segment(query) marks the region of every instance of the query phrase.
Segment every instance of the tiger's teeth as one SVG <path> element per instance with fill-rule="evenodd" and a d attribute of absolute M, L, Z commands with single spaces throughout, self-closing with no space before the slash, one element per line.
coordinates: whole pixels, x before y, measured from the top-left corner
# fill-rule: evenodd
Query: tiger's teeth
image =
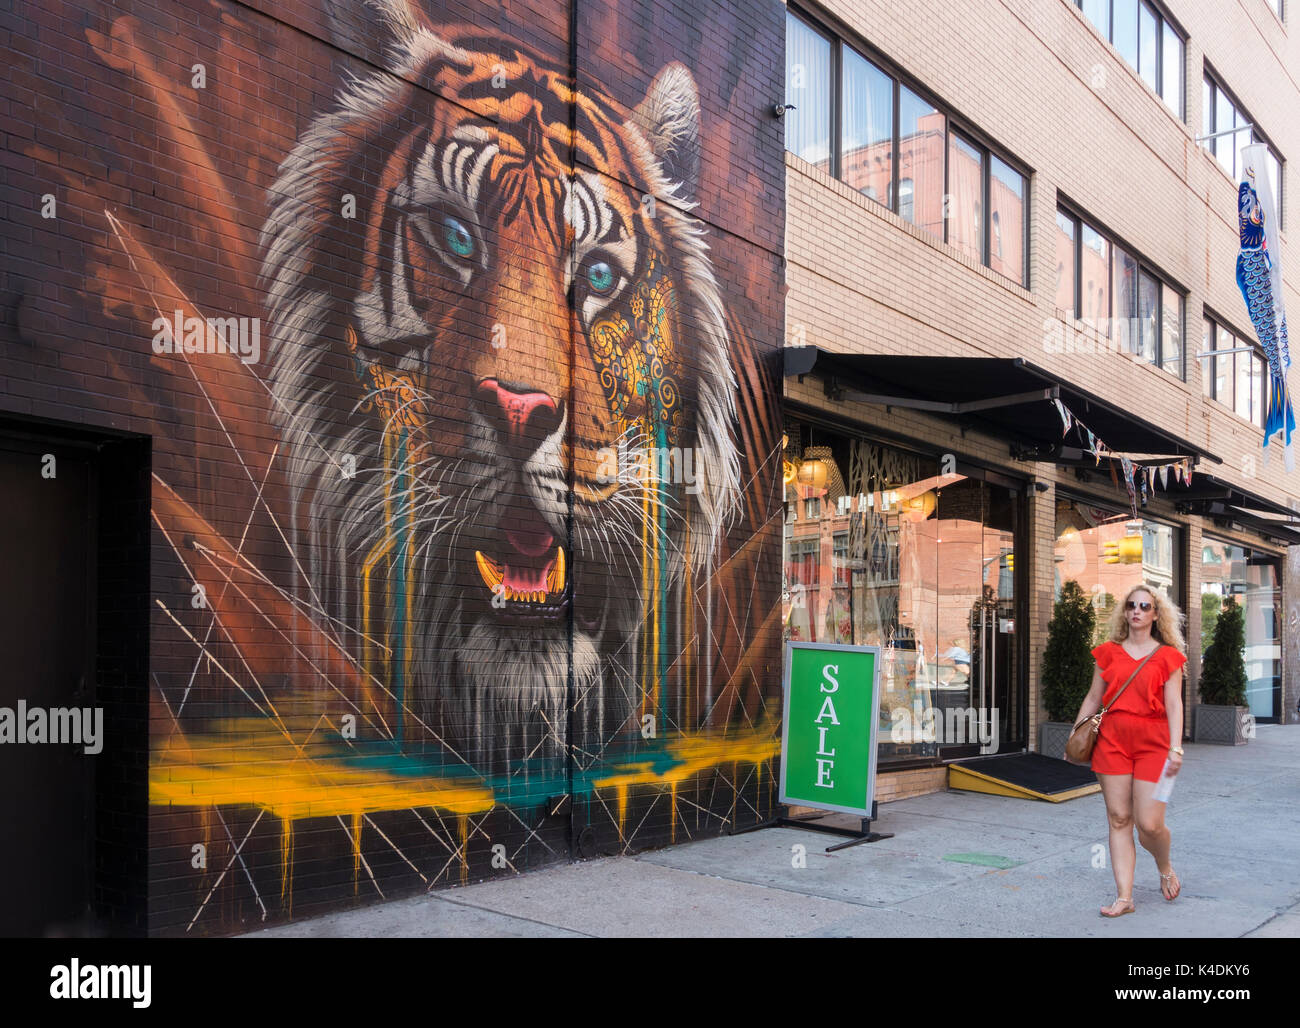
<path fill-rule="evenodd" d="M 557 594 L 563 591 L 566 583 L 566 571 L 565 554 L 562 547 L 557 547 L 557 554 L 551 571 L 547 579 L 547 588 L 550 594 Z"/>
<path fill-rule="evenodd" d="M 495 592 L 498 586 L 503 585 L 504 573 L 497 564 L 486 557 L 481 552 L 476 551 L 475 556 L 478 569 L 483 580 L 490 590 Z"/>

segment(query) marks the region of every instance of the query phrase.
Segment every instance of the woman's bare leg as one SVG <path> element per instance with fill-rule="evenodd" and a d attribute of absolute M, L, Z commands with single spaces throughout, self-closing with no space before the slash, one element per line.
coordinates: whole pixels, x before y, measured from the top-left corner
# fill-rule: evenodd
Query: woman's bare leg
<path fill-rule="evenodd" d="M 1156 783 L 1134 779 L 1133 784 L 1133 809 L 1138 831 L 1138 838 L 1144 848 L 1153 855 L 1160 875 L 1168 875 L 1172 873 L 1170 861 L 1171 833 L 1164 821 L 1166 805 L 1153 799 L 1152 795 Z M 1180 890 L 1179 882 L 1176 878 L 1166 881 L 1161 892 L 1169 899 L 1175 898 Z"/>
<path fill-rule="evenodd" d="M 1109 849 L 1112 868 L 1117 890 L 1117 902 L 1110 904 L 1104 911 L 1113 914 L 1122 910 L 1128 904 L 1119 900 L 1132 901 L 1136 854 L 1133 836 L 1134 815 L 1133 798 L 1134 793 L 1132 775 L 1114 775 L 1098 774 L 1109 823 Z"/>

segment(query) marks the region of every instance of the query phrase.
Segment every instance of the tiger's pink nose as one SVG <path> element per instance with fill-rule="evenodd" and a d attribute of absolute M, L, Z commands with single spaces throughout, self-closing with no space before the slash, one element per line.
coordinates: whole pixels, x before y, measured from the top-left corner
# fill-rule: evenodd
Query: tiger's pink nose
<path fill-rule="evenodd" d="M 536 445 L 556 430 L 560 422 L 559 411 L 555 402 L 548 394 L 511 383 L 505 386 L 493 377 L 482 381 L 477 388 L 477 396 L 485 414 L 496 421 L 499 430 L 510 441 L 530 440 Z"/>

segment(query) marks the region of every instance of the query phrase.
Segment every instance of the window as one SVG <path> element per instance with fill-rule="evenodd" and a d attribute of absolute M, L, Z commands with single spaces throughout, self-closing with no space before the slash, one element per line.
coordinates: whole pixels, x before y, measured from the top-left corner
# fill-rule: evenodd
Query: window
<path fill-rule="evenodd" d="M 874 199 L 891 193 L 893 172 L 893 82 L 885 73 L 850 48 L 843 49 L 841 140 L 843 146 L 842 177 L 849 185 Z"/>
<path fill-rule="evenodd" d="M 1110 242 L 1089 224 L 1081 223 L 1080 279 L 1083 296 L 1082 306 L 1085 318 L 1102 327 L 1104 334 L 1109 335 L 1110 301 Z"/>
<path fill-rule="evenodd" d="M 898 212 L 905 220 L 914 221 L 914 208 L 913 204 L 914 184 L 911 178 L 900 179 Z"/>
<path fill-rule="evenodd" d="M 983 156 L 980 150 L 956 133 L 951 133 L 948 163 L 949 216 L 947 222 L 948 242 L 977 260 L 982 260 L 981 203 L 983 191 L 984 171 Z"/>
<path fill-rule="evenodd" d="M 1184 296 L 1155 270 L 1105 236 L 1101 231 L 1064 208 L 1058 208 L 1056 240 L 1058 265 L 1055 305 L 1112 339 L 1115 343 L 1179 378 L 1185 378 L 1182 341 Z"/>
<path fill-rule="evenodd" d="M 1250 337 L 1237 335 L 1214 319 L 1206 318 L 1203 324 L 1202 353 L 1228 351 L 1241 347 L 1251 347 L 1251 353 L 1226 353 L 1207 358 L 1212 367 L 1202 372 L 1202 391 L 1204 395 L 1232 410 L 1240 417 L 1260 427 L 1264 425 L 1270 390 L 1270 376 L 1266 358 Z"/>
<path fill-rule="evenodd" d="M 1160 339 L 1160 362 L 1163 369 L 1181 379 L 1185 378 L 1182 347 L 1183 331 L 1183 298 L 1169 285 L 1163 282 L 1161 286 Z"/>
<path fill-rule="evenodd" d="M 1139 8 L 1139 59 L 1138 66 L 1139 74 L 1157 94 L 1160 90 L 1160 80 L 1158 76 L 1158 55 L 1160 39 L 1160 20 L 1147 4 L 1142 3 Z"/>
<path fill-rule="evenodd" d="M 1113 270 L 1113 288 L 1112 336 L 1120 346 L 1127 346 L 1132 352 L 1139 353 L 1137 344 L 1139 336 L 1137 321 L 1138 266 L 1135 258 L 1117 245 L 1114 249 Z"/>
<path fill-rule="evenodd" d="M 1267 174 L 1280 227 L 1284 224 L 1284 206 L 1282 200 L 1282 161 L 1276 150 L 1247 113 L 1242 109 L 1213 76 L 1207 73 L 1203 81 L 1203 110 L 1202 135 L 1218 137 L 1202 141 L 1234 182 L 1240 181 L 1244 171 L 1244 164 L 1241 151 L 1253 142 L 1267 145 Z"/>
<path fill-rule="evenodd" d="M 809 521 L 816 521 L 820 519 L 820 499 L 816 497 L 812 497 L 805 500 L 805 519 Z"/>
<path fill-rule="evenodd" d="M 905 87 L 899 87 L 899 111 L 900 127 L 898 143 L 900 175 L 905 174 L 913 185 L 908 214 L 898 212 L 918 227 L 940 237 L 943 233 L 944 138 L 946 129 L 946 120 L 943 114 Z"/>
<path fill-rule="evenodd" d="M 1185 40 L 1154 5 L 1141 0 L 1073 0 L 1101 35 L 1112 43 L 1120 54 L 1180 120 L 1185 118 L 1184 91 Z"/>
<path fill-rule="evenodd" d="M 852 574 L 849 564 L 849 532 L 841 532 L 833 535 L 833 557 L 832 561 L 833 573 L 833 585 L 839 587 L 850 586 Z"/>
<path fill-rule="evenodd" d="M 1057 257 L 1056 298 L 1056 307 L 1067 312 L 1068 318 L 1075 318 L 1080 309 L 1076 293 L 1075 256 L 1076 222 L 1072 217 L 1058 210 L 1057 215 L 1056 253 Z"/>
<path fill-rule="evenodd" d="M 789 558 L 787 568 L 787 579 L 790 586 L 801 585 L 807 587 L 816 587 L 819 583 L 820 561 L 820 541 L 814 538 L 797 538 L 789 542 Z"/>
<path fill-rule="evenodd" d="M 1026 281 L 1025 224 L 1025 177 L 995 154 L 956 131 L 949 132 L 947 207 L 946 232 L 949 243 L 997 272 L 1022 283 Z"/>
<path fill-rule="evenodd" d="M 831 136 L 830 129 L 831 93 L 830 88 L 831 42 L 798 17 L 787 15 L 786 79 L 787 103 L 795 108 L 786 114 L 786 148 L 820 169 L 829 171 L 831 167 Z"/>
<path fill-rule="evenodd" d="M 1141 272 L 1139 280 L 1138 311 L 1138 336 L 1132 349 L 1148 363 L 1157 363 L 1157 342 L 1159 327 L 1159 306 L 1160 284 L 1146 272 Z"/>
<path fill-rule="evenodd" d="M 1025 178 L 995 155 L 990 154 L 989 173 L 989 200 L 990 216 L 995 234 L 990 244 L 989 265 L 991 269 L 1023 283 L 1026 279 L 1025 268 L 1026 264 L 1025 241 L 1027 227 L 1025 221 Z"/>
<path fill-rule="evenodd" d="M 786 103 L 796 108 L 786 113 L 786 148 L 816 167 L 843 180 L 864 195 L 896 212 L 901 217 L 1023 285 L 1028 283 L 1026 176 L 1007 159 L 976 140 L 973 133 L 954 128 L 946 113 L 867 56 L 792 11 L 787 11 Z"/>

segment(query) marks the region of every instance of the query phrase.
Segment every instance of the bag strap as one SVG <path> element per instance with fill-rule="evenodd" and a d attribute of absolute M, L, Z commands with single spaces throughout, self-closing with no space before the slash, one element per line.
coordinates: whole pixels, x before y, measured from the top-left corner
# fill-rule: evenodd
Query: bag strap
<path fill-rule="evenodd" d="M 1103 706 L 1098 713 L 1103 714 L 1113 707 L 1120 697 L 1147 662 L 1151 660 L 1159 650 L 1163 648 L 1163 644 L 1161 644 L 1141 661 L 1125 683 L 1111 701 L 1110 704 Z"/>
<path fill-rule="evenodd" d="M 1161 644 L 1141 661 L 1109 704 L 1104 706 L 1094 714 L 1083 719 L 1074 726 L 1074 731 L 1088 720 L 1097 719 L 1099 724 L 1102 715 L 1112 708 L 1129 685 L 1145 665 L 1165 644 Z"/>

